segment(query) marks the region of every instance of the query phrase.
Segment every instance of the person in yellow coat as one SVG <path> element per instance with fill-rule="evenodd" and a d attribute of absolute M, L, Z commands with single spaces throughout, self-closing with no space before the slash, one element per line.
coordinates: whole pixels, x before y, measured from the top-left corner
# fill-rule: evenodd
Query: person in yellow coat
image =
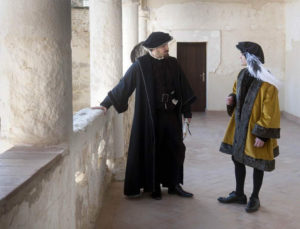
<path fill-rule="evenodd" d="M 233 91 L 226 99 L 227 111 L 231 118 L 220 149 L 221 152 L 232 155 L 232 159 L 235 166 L 236 190 L 232 192 L 226 197 L 219 197 L 218 201 L 222 203 L 233 203 L 247 204 L 245 209 L 248 212 L 253 212 L 258 210 L 260 206 L 259 193 L 263 181 L 264 171 L 273 171 L 275 168 L 275 162 L 274 158 L 279 155 L 279 148 L 277 144 L 277 140 L 280 136 L 280 111 L 278 97 L 278 90 L 280 82 L 263 66 L 264 60 L 264 54 L 261 46 L 253 42 L 239 42 L 236 46 L 241 52 L 241 61 L 242 65 L 247 67 L 241 70 L 235 83 L 234 84 Z M 253 176 L 253 190 L 248 205 L 246 196 L 244 193 L 244 185 L 246 174 L 246 166 L 254 167 Z"/>

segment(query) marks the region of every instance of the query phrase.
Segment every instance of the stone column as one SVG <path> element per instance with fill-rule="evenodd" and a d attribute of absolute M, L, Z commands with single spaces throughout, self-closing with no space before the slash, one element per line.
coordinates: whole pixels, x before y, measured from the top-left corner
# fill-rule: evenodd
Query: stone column
<path fill-rule="evenodd" d="M 113 88 L 119 81 L 122 76 L 122 8 L 121 0 L 90 0 L 90 61 L 91 83 L 91 106 L 99 105 L 99 102 L 103 100 L 107 94 L 107 92 Z"/>
<path fill-rule="evenodd" d="M 4 110 L 1 115 L 2 121 L 2 135 L 8 138 L 13 144 L 27 144 L 40 145 L 57 144 L 67 140 L 72 130 L 72 88 L 71 49 L 70 45 L 71 39 L 71 4 L 70 0 L 61 0 L 57 1 L 49 0 L 15 0 L 13 1 L 0 1 L 0 26 L 1 30 L 0 35 L 0 56 L 1 94 L 6 98 L 1 101 Z"/>
<path fill-rule="evenodd" d="M 122 25 L 123 33 L 123 75 L 131 65 L 130 55 L 133 48 L 138 42 L 138 11 L 139 1 L 135 0 L 123 0 L 122 11 L 122 21 L 123 27 Z M 134 110 L 134 104 L 135 100 L 134 95 L 130 97 L 128 111 L 124 115 L 124 152 L 128 152 L 129 143 L 130 137 L 130 133 L 131 129 Z"/>
<path fill-rule="evenodd" d="M 104 99 L 108 92 L 110 90 L 118 83 L 123 74 L 122 73 L 122 0 L 90 0 L 90 49 L 91 95 L 91 105 L 93 106 L 98 105 Z M 110 163 L 114 165 L 110 168 L 116 177 L 123 177 L 122 163 L 124 163 L 124 136 L 122 131 L 123 129 L 123 115 L 119 115 L 113 117 L 114 133 L 114 156 L 110 155 L 115 160 L 110 159 Z"/>
<path fill-rule="evenodd" d="M 138 42 L 138 7 L 139 3 L 138 0 L 122 0 L 122 21 L 123 49 L 123 75 L 131 65 L 130 55 L 131 51 L 133 48 Z"/>
<path fill-rule="evenodd" d="M 138 38 L 139 42 L 144 41 L 147 37 L 148 35 L 147 26 L 149 14 L 147 9 L 143 9 L 145 8 L 141 5 L 139 8 L 139 21 L 138 19 L 139 27 L 139 36 Z"/>

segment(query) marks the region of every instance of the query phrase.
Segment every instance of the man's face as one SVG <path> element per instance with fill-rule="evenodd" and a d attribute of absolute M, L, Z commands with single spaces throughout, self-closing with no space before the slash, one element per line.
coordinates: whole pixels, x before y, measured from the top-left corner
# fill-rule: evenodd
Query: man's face
<path fill-rule="evenodd" d="M 164 57 L 168 57 L 169 55 L 169 50 L 168 43 L 166 43 L 158 47 L 153 49 L 153 54 L 158 57 L 160 58 Z"/>
<path fill-rule="evenodd" d="M 241 63 L 242 66 L 247 66 L 247 62 L 245 57 L 242 53 L 240 57 Z"/>

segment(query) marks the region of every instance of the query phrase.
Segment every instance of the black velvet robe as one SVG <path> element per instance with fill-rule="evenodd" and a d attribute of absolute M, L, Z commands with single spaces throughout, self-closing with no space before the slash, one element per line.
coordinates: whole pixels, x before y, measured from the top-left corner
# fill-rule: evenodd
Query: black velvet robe
<path fill-rule="evenodd" d="M 151 56 L 148 54 L 141 57 L 134 63 L 133 63 L 117 86 L 111 90 L 108 94 L 109 99 L 117 111 L 121 113 L 127 110 L 128 106 L 128 100 L 132 93 L 136 90 L 135 104 L 135 108 L 129 147 L 125 178 L 124 193 L 126 195 L 132 195 L 139 194 L 142 187 L 146 191 L 154 191 L 155 185 L 155 161 L 156 139 L 155 129 L 156 123 L 155 95 L 154 92 L 154 80 L 152 74 Z M 189 109 L 190 104 L 196 99 L 187 80 L 182 71 L 176 59 L 170 56 L 169 59 L 177 70 L 175 76 L 175 83 L 176 91 L 179 100 L 178 105 L 178 121 L 182 126 L 182 113 Z"/>

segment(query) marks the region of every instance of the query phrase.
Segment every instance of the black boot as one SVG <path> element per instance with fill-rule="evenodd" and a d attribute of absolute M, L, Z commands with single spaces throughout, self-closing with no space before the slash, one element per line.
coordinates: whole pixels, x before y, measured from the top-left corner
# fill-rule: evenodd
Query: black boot
<path fill-rule="evenodd" d="M 156 200 L 161 200 L 162 199 L 161 188 L 160 187 L 156 187 L 154 192 L 152 192 L 151 197 Z"/>
<path fill-rule="evenodd" d="M 238 195 L 237 195 L 235 191 L 234 191 L 230 193 L 228 197 L 219 197 L 218 200 L 219 202 L 224 203 L 232 203 L 247 204 L 247 198 L 245 194 L 241 195 L 242 196 Z"/>
<path fill-rule="evenodd" d="M 250 199 L 248 203 L 248 204 L 245 209 L 247 213 L 248 212 L 249 213 L 257 211 L 260 207 L 260 203 L 259 198 L 254 197 L 250 197 Z"/>
<path fill-rule="evenodd" d="M 185 191 L 186 190 L 183 190 L 181 186 L 179 184 L 174 187 L 169 188 L 168 191 L 169 194 L 176 194 L 182 197 L 186 197 L 190 198 L 193 197 L 193 194 Z"/>

